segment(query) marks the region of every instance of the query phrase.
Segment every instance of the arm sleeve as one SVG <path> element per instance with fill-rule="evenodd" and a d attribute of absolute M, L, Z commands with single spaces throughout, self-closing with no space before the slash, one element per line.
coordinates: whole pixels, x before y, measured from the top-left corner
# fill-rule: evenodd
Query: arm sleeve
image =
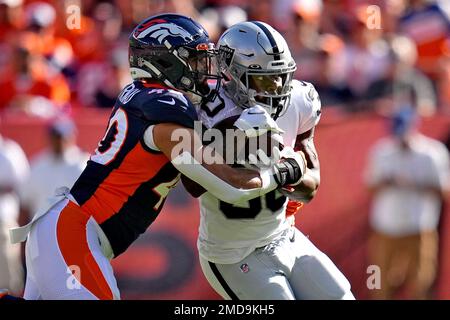
<path fill-rule="evenodd" d="M 184 152 L 172 160 L 172 164 L 183 174 L 203 187 L 209 192 L 219 199 L 228 203 L 237 203 L 259 197 L 277 188 L 278 186 L 271 170 L 266 170 L 259 172 L 262 180 L 262 188 L 246 189 L 240 189 L 233 186 L 216 176 L 205 168 L 196 160 L 192 156 L 189 152 Z"/>

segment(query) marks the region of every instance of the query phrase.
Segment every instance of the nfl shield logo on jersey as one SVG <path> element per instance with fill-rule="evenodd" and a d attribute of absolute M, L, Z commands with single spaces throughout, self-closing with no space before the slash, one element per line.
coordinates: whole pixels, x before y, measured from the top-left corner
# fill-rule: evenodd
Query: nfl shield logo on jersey
<path fill-rule="evenodd" d="M 243 273 L 245 273 L 249 272 L 249 268 L 248 264 L 245 263 L 241 265 L 240 268 Z"/>

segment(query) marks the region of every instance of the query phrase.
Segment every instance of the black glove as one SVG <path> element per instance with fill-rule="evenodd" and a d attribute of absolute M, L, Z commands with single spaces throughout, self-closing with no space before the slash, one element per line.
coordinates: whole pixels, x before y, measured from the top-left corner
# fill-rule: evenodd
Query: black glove
<path fill-rule="evenodd" d="M 278 163 L 274 165 L 275 173 L 275 178 L 278 183 L 281 187 L 288 185 L 295 185 L 299 183 L 303 175 L 302 169 L 295 159 L 291 158 L 286 158 L 288 159 L 282 158 Z"/>
<path fill-rule="evenodd" d="M 285 146 L 280 154 L 281 158 L 274 166 L 275 178 L 279 185 L 282 187 L 289 185 L 292 186 L 299 184 L 306 170 L 306 159 L 301 154 L 297 153 L 291 148 Z"/>

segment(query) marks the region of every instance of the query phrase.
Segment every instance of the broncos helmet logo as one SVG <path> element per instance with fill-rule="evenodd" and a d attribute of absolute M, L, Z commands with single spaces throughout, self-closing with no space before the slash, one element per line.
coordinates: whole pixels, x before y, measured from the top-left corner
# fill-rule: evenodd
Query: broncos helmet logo
<path fill-rule="evenodd" d="M 163 20 L 158 19 L 158 21 L 150 21 L 137 30 L 134 34 L 135 39 L 141 39 L 149 35 L 151 38 L 155 38 L 161 45 L 164 39 L 170 36 L 173 37 L 180 37 L 187 41 L 191 41 L 192 37 L 190 33 L 181 27 L 172 23 L 169 23 Z"/>

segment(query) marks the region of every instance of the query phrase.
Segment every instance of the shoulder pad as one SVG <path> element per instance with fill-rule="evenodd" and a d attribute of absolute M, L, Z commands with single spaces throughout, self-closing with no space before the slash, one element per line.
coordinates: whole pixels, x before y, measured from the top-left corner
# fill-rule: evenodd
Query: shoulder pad
<path fill-rule="evenodd" d="M 158 123 L 171 122 L 192 128 L 194 127 L 194 121 L 198 120 L 195 107 L 183 93 L 169 89 L 156 89 L 152 88 L 143 92 L 144 98 L 141 102 L 141 107 L 144 117 L 153 124 Z"/>
<path fill-rule="evenodd" d="M 304 81 L 293 80 L 293 90 L 291 98 L 292 99 L 291 103 L 297 108 L 302 120 L 300 122 L 302 132 L 306 132 L 316 126 L 320 120 L 321 115 L 322 111 L 320 98 L 318 93 L 312 84 Z"/>

